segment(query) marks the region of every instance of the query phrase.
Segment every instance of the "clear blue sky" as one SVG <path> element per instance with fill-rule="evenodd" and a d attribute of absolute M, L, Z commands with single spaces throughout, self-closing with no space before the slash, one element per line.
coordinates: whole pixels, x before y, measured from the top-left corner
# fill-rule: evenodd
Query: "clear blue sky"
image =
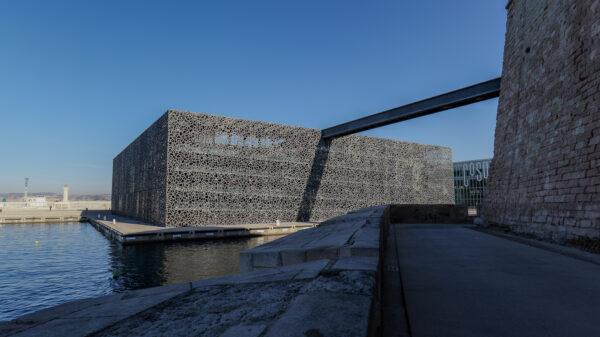
<path fill-rule="evenodd" d="M 30 191 L 61 191 L 61 186 L 68 183 L 73 194 L 110 193 L 113 158 L 166 110 L 171 108 L 316 128 L 323 128 L 499 76 L 501 72 L 506 17 L 505 0 L 425 1 L 179 1 L 48 1 L 4 0 L 0 7 L 0 192 L 21 192 L 25 176 L 30 177 Z M 455 161 L 492 157 L 497 99 L 366 132 L 369 135 L 452 147 Z"/>

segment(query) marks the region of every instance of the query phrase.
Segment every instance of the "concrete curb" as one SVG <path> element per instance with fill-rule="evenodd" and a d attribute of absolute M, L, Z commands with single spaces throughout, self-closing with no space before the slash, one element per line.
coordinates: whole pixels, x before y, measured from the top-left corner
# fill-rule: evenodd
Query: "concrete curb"
<path fill-rule="evenodd" d="M 578 248 L 574 247 L 565 246 L 557 244 L 524 237 L 513 234 L 506 233 L 486 227 L 474 226 L 470 226 L 468 228 L 484 233 L 492 235 L 510 240 L 531 246 L 554 252 L 560 254 L 595 264 L 600 266 L 600 255 L 584 251 Z"/>

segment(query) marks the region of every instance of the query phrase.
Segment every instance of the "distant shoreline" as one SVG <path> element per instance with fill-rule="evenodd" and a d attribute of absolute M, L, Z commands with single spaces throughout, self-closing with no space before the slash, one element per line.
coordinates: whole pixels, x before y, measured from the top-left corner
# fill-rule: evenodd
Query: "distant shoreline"
<path fill-rule="evenodd" d="M 69 194 L 69 201 L 111 201 L 111 194 L 89 194 L 85 195 Z M 62 193 L 46 192 L 29 192 L 27 197 L 45 197 L 49 200 L 62 200 Z M 23 192 L 18 193 L 0 193 L 0 202 L 6 197 L 6 202 L 18 202 L 23 201 Z"/>

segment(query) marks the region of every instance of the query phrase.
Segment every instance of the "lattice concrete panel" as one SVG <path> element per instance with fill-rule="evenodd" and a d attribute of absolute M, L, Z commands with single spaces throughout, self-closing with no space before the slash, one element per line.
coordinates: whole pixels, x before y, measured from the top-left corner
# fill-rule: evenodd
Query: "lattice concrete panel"
<path fill-rule="evenodd" d="M 168 115 L 164 114 L 135 140 L 118 155 L 113 159 L 112 200 L 112 210 L 115 214 L 141 219 L 158 225 L 165 226 L 166 212 L 166 196 L 167 150 Z"/>
<path fill-rule="evenodd" d="M 322 220 L 366 206 L 386 204 L 450 204 L 454 203 L 453 190 L 451 150 L 448 148 L 353 135 L 325 142 L 320 139 L 320 130 L 270 123 L 170 110 L 161 119 L 168 118 L 166 157 L 166 173 L 161 186 L 166 188 L 166 199 L 162 199 L 165 219 L 153 222 L 170 226 L 183 226 L 273 222 L 277 219 L 284 221 Z M 143 214 L 153 212 L 148 210 L 134 215 L 144 219 Z M 123 168 L 115 175 L 126 174 L 127 170 Z M 125 213 L 130 211 L 117 209 Z"/>

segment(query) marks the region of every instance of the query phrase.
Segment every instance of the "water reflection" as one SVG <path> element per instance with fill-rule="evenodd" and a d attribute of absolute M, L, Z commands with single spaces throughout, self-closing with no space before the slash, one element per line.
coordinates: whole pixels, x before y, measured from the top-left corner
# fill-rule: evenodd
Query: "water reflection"
<path fill-rule="evenodd" d="M 277 236 L 211 240 L 186 242 L 148 244 L 124 246 L 117 243 L 111 242 L 110 256 L 113 278 L 111 282 L 112 290 L 116 292 L 191 281 L 195 280 L 235 274 L 239 272 L 239 253 L 243 251 L 278 238 Z"/>
<path fill-rule="evenodd" d="M 71 301 L 135 289 L 185 282 L 201 279 L 236 274 L 239 270 L 239 253 L 278 237 L 260 237 L 128 246 L 123 246 L 109 240 L 88 223 L 62 223 L 51 224 L 0 225 L 0 322 L 52 306 Z"/>

